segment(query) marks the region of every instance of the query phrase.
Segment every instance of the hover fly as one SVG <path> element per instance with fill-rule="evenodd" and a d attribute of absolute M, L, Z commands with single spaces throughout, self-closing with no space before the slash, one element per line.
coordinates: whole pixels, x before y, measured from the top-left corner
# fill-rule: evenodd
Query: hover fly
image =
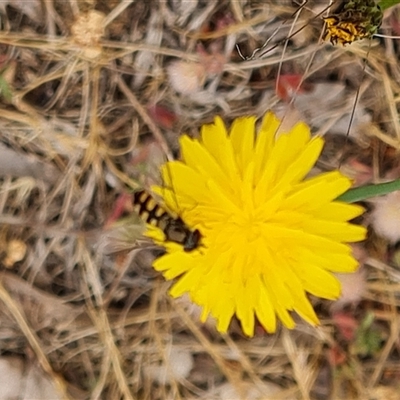
<path fill-rule="evenodd" d="M 134 193 L 134 199 L 133 204 L 134 210 L 144 222 L 157 227 L 163 231 L 168 241 L 174 242 L 182 245 L 185 252 L 189 252 L 199 247 L 201 238 L 201 234 L 198 229 L 192 230 L 188 228 L 180 217 L 174 217 L 168 212 L 158 203 L 154 199 L 151 194 L 144 190 Z"/>

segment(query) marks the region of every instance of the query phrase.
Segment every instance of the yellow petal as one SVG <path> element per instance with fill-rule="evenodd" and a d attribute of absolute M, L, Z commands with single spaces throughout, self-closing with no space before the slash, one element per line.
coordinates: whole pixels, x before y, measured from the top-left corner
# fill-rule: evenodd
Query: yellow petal
<path fill-rule="evenodd" d="M 294 154 L 286 157 L 287 161 L 280 164 L 280 168 L 278 172 L 279 176 L 279 181 L 277 178 L 277 186 L 275 190 L 279 190 L 281 187 L 283 188 L 290 183 L 294 183 L 304 178 L 309 172 L 316 162 L 322 150 L 324 142 L 322 138 L 316 136 L 301 152 L 301 148 Z"/>
<path fill-rule="evenodd" d="M 323 204 L 326 204 L 333 200 L 350 188 L 351 184 L 350 180 L 344 177 L 339 177 L 334 181 L 326 182 L 312 178 L 305 184 L 303 183 L 295 186 L 295 191 L 289 196 L 285 200 L 281 208 L 311 210 L 316 208 Z"/>
<path fill-rule="evenodd" d="M 201 135 L 204 146 L 217 162 L 229 177 L 231 180 L 235 181 L 239 176 L 234 153 L 231 142 L 229 138 L 224 124 L 220 117 L 216 117 L 214 120 L 214 124 L 208 125 L 203 125 Z"/>
<path fill-rule="evenodd" d="M 259 180 L 265 169 L 265 167 L 268 163 L 270 158 L 270 154 L 274 145 L 275 140 L 275 136 L 280 124 L 280 122 L 277 118 L 273 113 L 267 113 L 262 121 L 261 127 L 258 133 L 256 140 L 254 159 L 255 161 L 255 185 L 257 185 Z"/>
<path fill-rule="evenodd" d="M 255 140 L 255 126 L 256 118 L 252 116 L 253 117 L 246 117 L 238 118 L 233 122 L 230 133 L 230 138 L 235 156 L 236 156 L 236 162 L 239 170 L 243 173 L 246 169 L 249 163 L 253 159 Z"/>
<path fill-rule="evenodd" d="M 225 191 L 230 192 L 232 189 L 229 179 L 229 174 L 225 173 L 221 166 L 217 161 L 207 150 L 202 144 L 195 140 L 190 139 L 189 137 L 185 135 L 180 138 L 182 155 L 187 165 L 198 172 L 202 174 L 202 176 L 206 176 L 211 178 L 222 186 Z"/>
<path fill-rule="evenodd" d="M 254 301 L 250 300 L 254 297 L 254 289 L 258 290 L 258 286 L 257 288 L 245 286 L 242 286 L 240 291 L 237 292 L 235 301 L 236 303 L 236 314 L 241 323 L 243 331 L 247 336 L 254 336 Z"/>
<path fill-rule="evenodd" d="M 318 297 L 334 300 L 340 296 L 341 290 L 341 286 L 339 280 L 335 276 L 319 267 L 311 264 L 302 264 L 298 263 L 291 268 L 295 271 L 301 281 L 303 286 L 306 291 Z"/>
<path fill-rule="evenodd" d="M 306 264 L 308 263 L 330 271 L 340 273 L 344 273 L 355 272 L 359 266 L 359 262 L 351 254 L 351 249 L 348 245 L 348 252 L 344 253 L 316 252 L 311 250 L 304 247 L 298 247 L 291 250 L 291 254 L 295 259 L 301 263 Z"/>
<path fill-rule="evenodd" d="M 341 242 L 356 242 L 361 241 L 365 239 L 367 231 L 364 227 L 344 222 L 323 221 L 315 219 L 311 219 L 304 222 L 303 225 L 303 229 L 312 234 L 319 235 Z"/>
<path fill-rule="evenodd" d="M 355 218 L 363 213 L 365 210 L 363 207 L 355 204 L 349 204 L 336 201 L 329 204 L 325 204 L 321 207 L 313 210 L 311 216 L 317 219 L 320 219 L 334 221 L 348 221 Z"/>
<path fill-rule="evenodd" d="M 276 317 L 273 305 L 271 301 L 270 296 L 267 289 L 262 281 L 257 276 L 257 277 L 258 295 L 258 304 L 255 310 L 257 317 L 264 328 L 267 332 L 272 333 L 276 332 Z"/>

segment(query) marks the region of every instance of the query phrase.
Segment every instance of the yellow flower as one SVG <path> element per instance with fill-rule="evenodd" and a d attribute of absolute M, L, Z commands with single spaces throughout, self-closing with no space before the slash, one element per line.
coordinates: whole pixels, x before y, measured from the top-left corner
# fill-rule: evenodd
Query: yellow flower
<path fill-rule="evenodd" d="M 355 271 L 358 265 L 347 243 L 364 240 L 366 233 L 365 228 L 346 222 L 363 213 L 362 207 L 334 200 L 351 187 L 351 181 L 337 170 L 306 178 L 320 154 L 324 142 L 321 137 L 311 138 L 309 128 L 303 123 L 298 123 L 290 132 L 277 134 L 280 122 L 272 113 L 267 113 L 256 134 L 256 117 L 244 117 L 236 119 L 228 133 L 222 119 L 216 116 L 213 124 L 202 126 L 201 140 L 181 137 L 182 161 L 167 162 L 162 169 L 164 187 L 156 189 L 169 209 L 179 215 L 189 229 L 199 231 L 201 237 L 197 247 L 189 251 L 177 242 L 168 241 L 161 229 L 149 227 L 147 235 L 166 248 L 166 254 L 154 261 L 154 268 L 162 273 L 167 280 L 178 279 L 169 293 L 175 298 L 187 292 L 193 302 L 203 307 L 202 321 L 210 314 L 218 321 L 217 327 L 220 332 L 226 332 L 234 315 L 239 319 L 246 335 L 252 336 L 254 332 L 255 316 L 267 332 L 275 332 L 278 318 L 288 329 L 295 326 L 290 311 L 294 311 L 313 326 L 319 322 L 306 293 L 326 299 L 337 299 L 341 291 L 340 283 L 331 272 L 349 273 Z"/>

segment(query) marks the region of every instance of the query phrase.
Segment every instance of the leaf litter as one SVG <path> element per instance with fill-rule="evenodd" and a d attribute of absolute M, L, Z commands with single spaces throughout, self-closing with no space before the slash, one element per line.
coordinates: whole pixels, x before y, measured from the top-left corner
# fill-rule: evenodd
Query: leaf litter
<path fill-rule="evenodd" d="M 204 1 L 138 2 L 54 0 L 49 2 L 4 1 L 0 9 L 2 28 L 0 35 L 1 72 L 0 223 L 1 298 L 0 333 L 2 348 L 2 368 L 22 383 L 35 370 L 36 387 L 49 382 L 60 398 L 203 399 L 282 399 L 397 398 L 399 373 L 398 314 L 399 300 L 398 241 L 380 234 L 388 229 L 385 221 L 378 221 L 379 212 L 367 213 L 364 223 L 370 226 L 371 235 L 359 250 L 362 271 L 351 285 L 361 285 L 332 308 L 328 302 L 314 300 L 322 325 L 315 330 L 301 323 L 291 332 L 283 330 L 269 337 L 260 327 L 254 339 L 245 339 L 234 320 L 228 336 L 217 335 L 212 319 L 202 326 L 198 322 L 198 311 L 187 300 L 173 301 L 167 296 L 168 286 L 150 266 L 160 250 L 142 238 L 139 220 L 130 214 L 129 200 L 133 190 L 156 182 L 160 153 L 167 159 L 177 155 L 179 133 L 199 134 L 197 128 L 219 114 L 229 121 L 242 114 L 261 115 L 271 107 L 290 123 L 301 118 L 326 139 L 326 148 L 317 168 L 323 171 L 340 167 L 359 184 L 399 178 L 398 59 L 399 43 L 393 39 L 372 38 L 339 48 L 320 41 L 323 23 L 319 15 L 326 6 L 311 0 L 296 13 L 297 5 L 289 1 Z M 400 12 L 397 7 L 386 11 L 382 31 L 396 34 Z M 250 55 L 268 39 L 267 54 L 245 61 L 238 54 Z M 372 212 L 375 204 L 364 204 Z M 55 398 L 53 392 L 42 397 Z"/>

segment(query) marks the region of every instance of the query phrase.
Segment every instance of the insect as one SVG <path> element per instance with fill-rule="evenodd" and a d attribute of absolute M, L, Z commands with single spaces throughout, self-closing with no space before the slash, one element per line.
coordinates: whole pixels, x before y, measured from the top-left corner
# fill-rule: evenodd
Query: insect
<path fill-rule="evenodd" d="M 357 40 L 365 38 L 371 38 L 378 30 L 382 22 L 383 14 L 379 6 L 372 0 L 354 0 L 343 3 L 339 9 L 335 13 L 324 18 L 326 25 L 326 31 L 324 36 L 324 40 L 330 40 L 332 44 L 349 44 Z"/>
<path fill-rule="evenodd" d="M 322 135 L 329 131 L 355 137 L 365 130 L 368 123 L 377 115 L 384 121 L 384 125 L 396 125 L 389 122 L 395 120 L 394 110 L 384 116 L 381 111 L 375 112 L 370 105 L 380 103 L 369 99 L 381 96 L 384 103 L 387 98 L 393 97 L 395 93 L 383 96 L 383 90 L 388 91 L 379 80 L 383 69 L 392 62 L 396 65 L 397 59 L 389 60 L 378 53 L 385 50 L 385 42 L 376 40 L 360 41 L 360 39 L 370 39 L 380 36 L 377 32 L 382 22 L 382 11 L 374 0 L 318 1 L 302 0 L 294 12 L 288 7 L 285 14 L 277 12 L 276 20 L 266 24 L 259 37 L 266 40 L 262 46 L 253 50 L 250 56 L 246 57 L 239 52 L 239 56 L 260 68 L 260 73 L 255 78 L 262 76 L 265 80 L 257 83 L 269 89 L 271 82 L 275 82 L 275 93 L 278 97 L 277 101 L 266 93 L 263 99 L 271 99 L 272 105 L 280 102 L 276 108 L 298 111 L 298 117 L 303 118 Z M 395 15 L 391 20 L 386 22 L 386 29 L 395 27 Z M 270 32 L 264 34 L 265 27 Z M 330 42 L 336 46 L 332 46 L 325 42 Z M 389 39 L 394 37 L 384 36 Z"/>
<path fill-rule="evenodd" d="M 192 230 L 188 228 L 180 217 L 174 217 L 163 208 L 160 204 L 156 202 L 152 195 L 144 190 L 134 193 L 134 203 L 133 201 L 134 210 L 141 218 L 145 222 L 151 225 L 156 226 L 164 232 L 166 240 L 183 245 L 184 252 L 189 252 L 199 247 L 201 239 L 201 232 L 197 229 Z"/>
<path fill-rule="evenodd" d="M 254 50 L 254 45 L 242 54 L 237 46 L 239 56 L 243 59 L 246 69 L 256 68 L 258 73 L 253 75 L 257 85 L 264 90 L 262 108 L 272 108 L 282 113 L 282 119 L 285 123 L 283 130 L 300 119 L 308 123 L 316 134 L 323 135 L 328 134 L 329 139 L 344 138 L 345 145 L 337 149 L 337 153 L 330 163 L 330 168 L 346 166 L 346 153 L 343 148 L 351 148 L 353 143 L 367 143 L 373 131 L 389 145 L 385 131 L 399 133 L 397 110 L 393 103 L 396 94 L 390 86 L 383 86 L 382 82 L 391 82 L 393 74 L 397 74 L 397 63 L 396 44 L 390 41 L 399 37 L 381 35 L 377 32 L 382 23 L 383 13 L 388 7 L 386 1 L 380 8 L 374 0 L 341 0 L 321 1 L 304 0 L 296 1 L 298 6 L 294 11 L 288 6 L 284 13 L 277 9 L 275 18 L 269 23 L 264 24 L 257 39 L 262 45 Z M 383 27 L 386 31 L 395 30 L 398 23 L 395 12 L 388 14 Z M 362 40 L 361 39 L 384 38 L 385 40 Z M 268 102 L 273 95 L 277 95 L 273 101 Z M 252 42 L 248 39 L 242 46 Z M 390 65 L 396 65 L 395 70 L 391 69 Z"/>
<path fill-rule="evenodd" d="M 333 44 L 349 44 L 357 40 L 365 38 L 371 38 L 377 34 L 378 29 L 381 25 L 383 17 L 383 12 L 375 0 L 362 0 L 332 1 L 305 24 L 297 29 L 294 28 L 299 18 L 302 11 L 306 10 L 310 0 L 305 0 L 291 15 L 280 24 L 262 46 L 255 49 L 250 56 L 244 56 L 241 51 L 239 45 L 236 46 L 240 57 L 244 60 L 254 60 L 256 57 L 261 58 L 277 48 L 283 42 L 279 39 L 275 44 L 270 43 L 287 21 L 293 20 L 294 24 L 290 30 L 289 35 L 282 41 L 287 43 L 287 41 L 293 38 L 303 30 L 313 20 L 323 20 L 325 24 L 323 39 L 329 41 Z M 339 5 L 333 13 L 332 7 Z"/>

